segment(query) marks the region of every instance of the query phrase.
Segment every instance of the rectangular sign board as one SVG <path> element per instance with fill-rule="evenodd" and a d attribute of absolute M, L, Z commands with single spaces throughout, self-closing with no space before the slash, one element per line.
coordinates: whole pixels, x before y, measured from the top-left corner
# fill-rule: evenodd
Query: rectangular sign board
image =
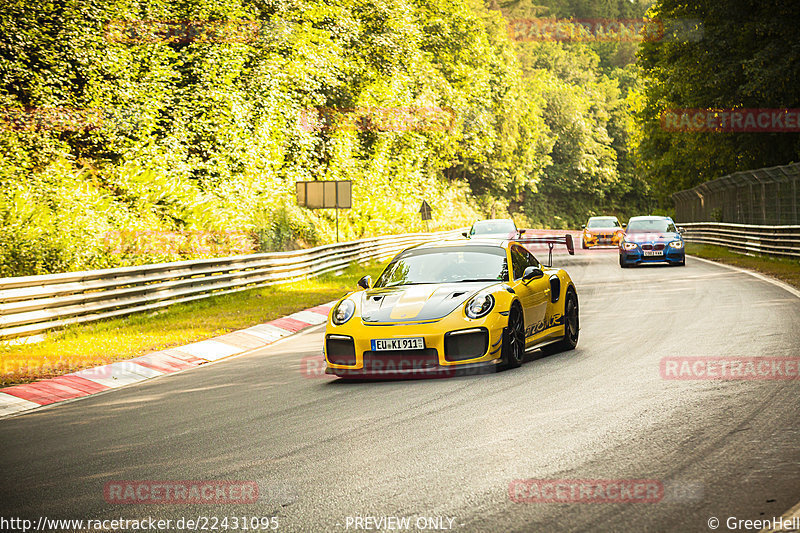
<path fill-rule="evenodd" d="M 310 209 L 320 209 L 329 208 L 346 209 L 351 208 L 351 190 L 352 188 L 350 179 L 340 181 L 306 181 L 296 182 L 297 200 L 299 206 L 306 207 Z"/>

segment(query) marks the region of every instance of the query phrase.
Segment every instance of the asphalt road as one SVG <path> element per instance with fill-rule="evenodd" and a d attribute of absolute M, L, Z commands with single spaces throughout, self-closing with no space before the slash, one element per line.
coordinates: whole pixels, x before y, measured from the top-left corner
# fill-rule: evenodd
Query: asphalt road
<path fill-rule="evenodd" d="M 21 416 L 0 421 L 0 516 L 82 519 L 278 516 L 281 531 L 354 531 L 354 517 L 411 517 L 411 530 L 421 530 L 419 517 L 439 517 L 455 531 L 709 531 L 708 518 L 719 517 L 724 532 L 727 517 L 757 519 L 778 516 L 800 500 L 800 381 L 685 381 L 661 379 L 659 361 L 666 356 L 797 356 L 800 345 L 800 300 L 783 290 L 753 277 L 689 258 L 686 267 L 618 268 L 616 254 L 597 251 L 557 259 L 576 280 L 581 307 L 581 337 L 575 352 L 533 358 L 518 369 L 494 374 L 430 380 L 354 383 L 307 375 L 303 359 L 320 357 L 323 330 L 315 328 L 248 355 Z M 258 503 L 247 505 L 115 505 L 104 502 L 103 485 L 109 480 L 205 480 L 255 480 L 261 489 Z M 652 479 L 664 484 L 664 497 L 656 503 L 516 503 L 509 498 L 509 484 L 515 479 Z"/>

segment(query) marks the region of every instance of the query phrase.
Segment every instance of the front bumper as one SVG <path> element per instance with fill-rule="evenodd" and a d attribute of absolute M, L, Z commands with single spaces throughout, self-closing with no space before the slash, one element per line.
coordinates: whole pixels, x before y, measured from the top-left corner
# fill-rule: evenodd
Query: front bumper
<path fill-rule="evenodd" d="M 342 326 L 335 326 L 329 321 L 326 333 L 324 348 L 326 364 L 326 373 L 346 378 L 383 378 L 446 377 L 468 373 L 479 373 L 492 370 L 500 361 L 503 333 L 508 321 L 507 316 L 495 310 L 482 319 L 473 320 L 455 313 L 435 322 L 412 324 L 399 323 L 393 324 L 365 325 L 358 316 Z M 424 349 L 408 350 L 373 351 L 371 340 L 376 339 L 402 339 L 419 337 L 424 339 Z M 446 341 L 448 335 L 479 330 L 487 340 L 472 353 L 457 353 L 458 344 L 453 342 L 454 335 Z M 343 348 L 337 353 L 328 353 L 336 345 L 329 342 L 331 339 L 349 343 L 352 338 L 352 350 L 344 354 Z"/>
<path fill-rule="evenodd" d="M 652 263 L 681 263 L 685 261 L 685 248 L 676 249 L 666 245 L 663 251 L 663 255 L 659 256 L 645 256 L 643 251 L 640 246 L 633 250 L 628 250 L 620 249 L 620 255 L 621 261 L 625 264 L 629 264 L 634 265 Z"/>
<path fill-rule="evenodd" d="M 621 235 L 616 233 L 612 234 L 597 234 L 583 233 L 583 242 L 585 247 L 588 248 L 596 246 L 618 246 L 621 241 Z"/>

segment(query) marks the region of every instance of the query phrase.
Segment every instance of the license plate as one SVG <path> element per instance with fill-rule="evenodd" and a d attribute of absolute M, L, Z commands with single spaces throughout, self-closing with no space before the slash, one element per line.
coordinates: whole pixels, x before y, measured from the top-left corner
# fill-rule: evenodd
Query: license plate
<path fill-rule="evenodd" d="M 372 351 L 414 350 L 420 350 L 425 349 L 424 338 L 422 337 L 415 338 L 382 339 L 371 339 L 371 347 Z"/>
<path fill-rule="evenodd" d="M 643 255 L 646 257 L 662 256 L 663 255 L 663 251 L 643 251 Z"/>

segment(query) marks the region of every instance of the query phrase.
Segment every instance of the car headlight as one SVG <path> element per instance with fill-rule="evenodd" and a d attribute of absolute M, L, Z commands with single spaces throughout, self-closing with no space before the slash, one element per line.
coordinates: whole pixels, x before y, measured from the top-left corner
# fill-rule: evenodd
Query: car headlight
<path fill-rule="evenodd" d="M 673 241 L 669 243 L 669 246 L 673 248 L 678 249 L 682 248 L 684 245 L 683 241 L 679 240 L 677 241 Z"/>
<path fill-rule="evenodd" d="M 333 311 L 332 316 L 332 322 L 336 325 L 342 325 L 353 317 L 355 310 L 355 304 L 352 300 L 346 299 L 340 302 Z"/>
<path fill-rule="evenodd" d="M 624 242 L 623 245 L 624 249 L 627 250 L 633 250 L 637 248 L 639 246 L 635 243 L 629 242 Z"/>
<path fill-rule="evenodd" d="M 469 318 L 476 319 L 486 316 L 492 309 L 495 301 L 493 296 L 488 293 L 480 293 L 467 302 L 465 309 L 465 313 Z"/>

